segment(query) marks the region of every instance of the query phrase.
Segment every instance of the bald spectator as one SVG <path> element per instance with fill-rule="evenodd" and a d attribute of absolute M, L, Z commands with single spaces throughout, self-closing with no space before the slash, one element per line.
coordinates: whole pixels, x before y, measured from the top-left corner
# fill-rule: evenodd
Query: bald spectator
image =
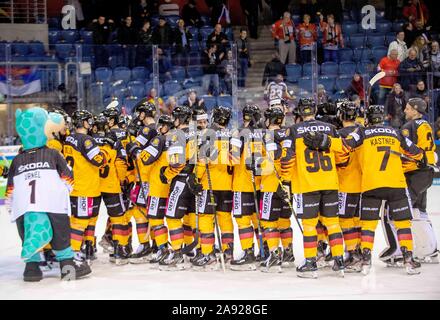
<path fill-rule="evenodd" d="M 383 105 L 388 94 L 391 90 L 393 86 L 397 81 L 399 70 L 400 61 L 398 59 L 398 51 L 395 49 L 393 49 L 388 56 L 381 59 L 378 66 L 378 71 L 382 71 L 386 73 L 386 76 L 380 80 L 379 85 L 379 94 L 377 103 Z"/>
<path fill-rule="evenodd" d="M 291 20 L 291 16 L 289 12 L 285 12 L 282 19 L 275 22 L 272 26 L 272 35 L 274 39 L 278 40 L 279 50 L 280 59 L 283 64 L 287 63 L 292 64 L 296 63 L 296 54 L 295 31 L 295 27 L 293 21 Z"/>
<path fill-rule="evenodd" d="M 408 50 L 407 45 L 405 41 L 405 32 L 402 30 L 396 33 L 396 40 L 392 41 L 389 46 L 388 51 L 388 55 L 390 54 L 391 50 L 396 49 L 398 53 L 398 60 L 402 62 L 407 56 L 407 52 Z"/>
<path fill-rule="evenodd" d="M 399 69 L 400 82 L 402 87 L 405 91 L 410 91 L 415 89 L 414 87 L 416 86 L 418 81 L 422 79 L 424 75 L 422 73 L 424 70 L 423 66 L 421 62 L 417 57 L 417 52 L 413 49 L 409 49 L 408 53 L 408 57 L 400 64 Z"/>
<path fill-rule="evenodd" d="M 206 44 L 207 47 L 211 46 L 211 45 L 216 43 L 219 56 L 219 59 L 222 60 L 226 52 L 226 45 L 227 47 L 229 41 L 226 35 L 222 30 L 222 25 L 219 23 L 217 23 L 214 28 L 214 31 L 208 36 Z"/>

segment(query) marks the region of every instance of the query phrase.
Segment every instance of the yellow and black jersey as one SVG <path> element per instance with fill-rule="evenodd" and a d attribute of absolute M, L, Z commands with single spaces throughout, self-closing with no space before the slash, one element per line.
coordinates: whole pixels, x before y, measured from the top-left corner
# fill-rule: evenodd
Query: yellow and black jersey
<path fill-rule="evenodd" d="M 111 138 L 115 141 L 121 141 L 126 140 L 128 135 L 127 132 L 127 131 L 117 127 L 118 128 L 111 128 L 108 133 Z"/>
<path fill-rule="evenodd" d="M 359 159 L 362 172 L 361 192 L 365 192 L 374 189 L 386 187 L 393 188 L 406 188 L 407 184 L 404 175 L 401 158 L 393 152 L 404 154 L 417 160 L 423 159 L 423 151 L 408 139 L 404 137 L 399 131 L 391 127 L 380 125 L 365 127 L 360 127 L 355 131 L 349 134 L 343 141 L 351 150 L 359 147 Z"/>
<path fill-rule="evenodd" d="M 184 147 L 175 145 L 177 137 L 169 133 L 165 135 L 159 135 L 152 139 L 145 149 L 138 155 L 138 159 L 141 176 L 147 178 L 145 181 L 149 181 L 149 196 L 161 198 L 167 198 L 169 193 L 169 184 L 162 181 L 161 176 L 168 167 L 174 165 L 177 167 L 181 165 L 179 162 L 173 162 L 177 159 L 182 159 L 184 156 Z"/>
<path fill-rule="evenodd" d="M 79 133 L 73 133 L 66 138 L 63 148 L 63 154 L 68 164 L 72 169 L 73 171 L 75 182 L 71 195 L 79 197 L 96 197 L 100 195 L 100 168 L 106 164 L 106 159 L 94 139 L 88 135 Z"/>
<path fill-rule="evenodd" d="M 286 163 L 290 163 L 291 170 L 283 170 L 283 179 L 291 181 L 294 193 L 304 193 L 325 190 L 339 190 L 337 169 L 336 168 L 337 164 L 346 162 L 348 154 L 345 152 L 341 141 L 333 141 L 329 151 L 320 151 L 308 149 L 304 142 L 303 137 L 308 132 L 321 132 L 326 134 L 331 137 L 339 137 L 336 128 L 330 124 L 315 120 L 309 120 L 293 125 L 289 130 L 287 139 L 283 143 L 283 158 L 287 159 L 282 162 L 284 167 Z M 294 159 L 292 164 L 288 159 Z"/>
<path fill-rule="evenodd" d="M 265 130 L 263 138 L 263 160 L 261 164 L 261 175 L 260 192 L 276 192 L 279 186 L 282 175 L 281 159 L 283 156 L 283 144 L 287 137 L 290 130 L 282 128 L 284 129 L 270 130 Z"/>
<path fill-rule="evenodd" d="M 221 128 L 215 124 L 200 134 L 202 143 L 205 145 L 200 148 L 203 150 L 210 149 L 210 153 L 215 155 L 208 161 L 208 165 L 212 186 L 212 190 L 221 191 L 232 191 L 232 182 L 233 168 L 230 159 L 230 140 L 232 136 L 231 130 Z M 202 185 L 204 190 L 209 190 L 208 178 L 208 174 L 206 170 L 206 165 L 204 161 L 198 161 L 197 175 Z M 204 146 L 208 146 L 209 143 L 209 148 L 205 148 Z"/>
<path fill-rule="evenodd" d="M 62 154 L 63 152 L 63 144 L 60 140 L 56 139 L 52 139 L 47 141 L 46 146 L 51 149 L 55 149 L 56 150 Z"/>
<path fill-rule="evenodd" d="M 153 123 L 143 127 L 139 132 L 137 138 L 136 136 L 136 140 L 141 147 L 145 147 L 152 139 L 158 135 L 158 133 L 156 129 L 156 125 Z"/>
<path fill-rule="evenodd" d="M 433 130 L 430 124 L 426 121 L 422 119 L 418 119 L 407 122 L 402 128 L 401 131 L 402 135 L 417 145 L 420 149 L 424 150 L 429 164 L 435 164 L 435 150 L 436 148 L 434 140 L 434 135 Z M 414 171 L 418 169 L 416 163 L 409 161 L 403 160 L 404 172 Z"/>
<path fill-rule="evenodd" d="M 254 163 L 256 158 L 263 156 L 263 146 L 264 130 L 260 129 L 246 128 L 242 128 L 233 132 L 230 142 L 231 146 L 231 163 L 233 166 L 233 174 L 232 191 L 239 192 L 252 192 L 254 191 L 252 183 L 252 174 L 246 165 L 250 166 Z M 261 182 L 261 176 L 257 175 L 254 177 L 256 189 L 259 190 Z"/>
<path fill-rule="evenodd" d="M 350 153 L 346 163 L 341 163 L 337 165 L 337 169 L 339 181 L 339 191 L 346 193 L 361 193 L 361 183 L 362 173 L 360 165 L 359 156 L 359 150 L 360 149 L 356 148 L 350 152 Z M 338 130 L 338 134 L 343 138 L 345 138 L 351 133 L 357 130 L 358 125 L 354 125 L 352 126 L 345 127 Z"/>
<path fill-rule="evenodd" d="M 116 170 L 117 152 L 114 148 L 104 141 L 105 134 L 99 134 L 99 133 L 93 136 L 94 139 L 99 146 L 101 151 L 104 155 L 106 159 L 106 164 L 100 168 L 100 191 L 104 193 L 121 193 L 120 181 Z"/>

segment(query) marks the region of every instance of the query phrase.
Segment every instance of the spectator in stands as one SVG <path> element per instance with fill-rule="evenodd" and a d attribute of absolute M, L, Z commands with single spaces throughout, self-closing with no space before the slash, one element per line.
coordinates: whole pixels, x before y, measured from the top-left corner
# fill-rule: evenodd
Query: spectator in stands
<path fill-rule="evenodd" d="M 405 35 L 405 41 L 407 44 L 407 46 L 411 46 L 417 36 L 416 33 L 414 26 L 410 23 L 405 23 L 403 27 L 403 28 Z"/>
<path fill-rule="evenodd" d="M 417 83 L 416 87 L 411 90 L 409 94 L 409 98 L 420 98 L 424 100 L 425 100 L 426 103 L 429 104 L 429 93 L 424 81 L 423 80 L 419 80 Z"/>
<path fill-rule="evenodd" d="M 193 89 L 189 89 L 187 94 L 187 98 L 182 104 L 182 105 L 187 106 L 193 109 L 196 108 L 201 108 L 205 110 L 206 110 L 206 107 L 203 99 L 199 99 L 197 96 L 197 92 Z"/>
<path fill-rule="evenodd" d="M 408 57 L 401 63 L 399 67 L 400 83 L 405 91 L 409 91 L 413 90 L 417 83 L 420 78 L 424 76 L 420 73 L 422 73 L 424 69 L 422 64 L 417 57 L 417 52 L 413 49 L 409 49 L 408 53 Z"/>
<path fill-rule="evenodd" d="M 429 50 L 428 45 L 424 36 L 418 36 L 411 47 L 412 50 L 413 48 L 416 52 L 417 58 L 422 64 L 425 69 L 429 67 Z"/>
<path fill-rule="evenodd" d="M 385 105 L 385 110 L 389 124 L 395 128 L 399 128 L 403 125 L 405 121 L 405 117 L 404 110 L 407 102 L 407 98 L 406 94 L 399 83 L 395 83 L 392 88 L 391 92 L 388 94 Z"/>
<path fill-rule="evenodd" d="M 250 37 L 254 39 L 258 39 L 258 19 L 259 11 L 258 13 L 259 8 L 262 8 L 262 4 L 261 0 L 257 1 L 253 0 L 240 0 L 241 7 L 245 16 L 246 16 L 248 28 L 250 33 Z"/>
<path fill-rule="evenodd" d="M 220 59 L 219 55 L 217 51 L 217 45 L 213 42 L 203 53 L 202 58 L 203 68 L 204 74 L 202 80 L 202 85 L 204 92 L 211 92 L 213 96 L 217 96 L 219 92 L 219 84 L 218 67 L 220 63 Z M 208 91 L 212 83 L 213 91 Z"/>
<path fill-rule="evenodd" d="M 301 63 L 307 63 L 311 61 L 311 54 L 313 47 L 316 43 L 317 39 L 317 29 L 316 25 L 310 22 L 311 18 L 309 14 L 305 14 L 303 17 L 303 23 L 300 24 L 297 29 L 297 35 L 299 42 L 300 47 L 300 51 Z"/>
<path fill-rule="evenodd" d="M 177 65 L 183 66 L 187 66 L 188 62 L 188 55 L 190 51 L 190 42 L 192 39 L 192 35 L 185 27 L 185 23 L 183 19 L 179 19 L 178 24 L 174 31 L 175 51 L 176 52 L 175 59 Z"/>
<path fill-rule="evenodd" d="M 404 42 L 405 37 L 405 33 L 402 29 L 402 31 L 398 31 L 396 34 L 396 40 L 392 41 L 389 45 L 388 51 L 388 55 L 390 54 L 391 50 L 396 49 L 398 53 L 398 60 L 402 62 L 407 57 L 407 53 L 408 49 L 405 40 Z"/>
<path fill-rule="evenodd" d="M 206 5 L 208 6 L 211 12 L 211 25 L 214 26 L 219 22 L 219 19 L 222 13 L 224 4 L 224 0 L 205 0 Z"/>
<path fill-rule="evenodd" d="M 317 103 L 320 104 L 331 102 L 331 99 L 327 93 L 324 86 L 325 85 L 319 84 L 317 86 Z"/>
<path fill-rule="evenodd" d="M 168 49 L 172 44 L 174 39 L 173 38 L 173 33 L 172 29 L 167 22 L 164 16 L 160 16 L 159 19 L 159 24 L 155 29 L 153 32 L 153 44 L 156 44 L 162 47 L 163 49 L 168 50 Z"/>
<path fill-rule="evenodd" d="M 199 28 L 204 24 L 201 20 L 201 16 L 198 10 L 197 11 L 195 0 L 189 0 L 188 3 L 183 6 L 182 13 L 182 17 L 185 22 L 186 26 L 194 26 Z"/>
<path fill-rule="evenodd" d="M 295 27 L 289 12 L 284 12 L 283 18 L 275 22 L 272 26 L 272 37 L 278 41 L 280 59 L 283 64 L 289 63 L 290 64 L 296 63 L 296 52 L 295 31 Z"/>
<path fill-rule="evenodd" d="M 377 103 L 383 105 L 388 94 L 391 90 L 393 86 L 397 81 L 397 77 L 399 73 L 399 65 L 401 64 L 397 57 L 398 57 L 398 51 L 395 49 L 393 49 L 388 56 L 382 58 L 378 65 L 377 71 L 384 71 L 387 75 L 379 81 L 379 94 L 378 98 Z"/>
<path fill-rule="evenodd" d="M 138 43 L 136 57 L 136 66 L 147 66 L 147 58 L 151 56 L 153 41 L 153 29 L 151 28 L 150 21 L 145 21 L 141 29 L 138 34 Z"/>
<path fill-rule="evenodd" d="M 245 83 L 247 75 L 248 68 L 251 63 L 250 46 L 247 37 L 247 30 L 242 28 L 240 31 L 240 35 L 236 42 L 237 46 L 238 60 L 238 67 L 237 65 L 238 71 L 238 87 L 243 88 L 245 87 Z"/>
<path fill-rule="evenodd" d="M 158 97 L 157 92 L 158 91 L 154 88 L 151 88 L 147 97 L 148 101 L 156 106 L 156 110 L 164 110 L 165 108 L 164 102 L 162 98 Z"/>
<path fill-rule="evenodd" d="M 118 43 L 122 45 L 123 51 L 122 49 L 123 55 L 123 63 L 125 67 L 132 68 L 135 66 L 136 45 L 138 41 L 138 33 L 132 24 L 132 19 L 129 15 L 125 20 L 123 25 L 119 28 L 117 33 Z"/>
<path fill-rule="evenodd" d="M 113 20 L 109 19 L 106 22 L 106 18 L 103 16 L 99 16 L 99 18 L 92 21 L 90 28 L 93 32 L 93 40 L 95 52 L 95 67 L 104 67 L 108 65 L 108 56 L 107 51 L 104 46 L 109 43 L 110 39 L 110 35 L 114 28 L 114 24 Z"/>
<path fill-rule="evenodd" d="M 334 19 L 338 24 L 342 23 L 343 19 L 343 11 L 342 4 L 341 0 L 326 0 L 324 1 L 320 1 L 320 6 L 322 10 L 323 15 L 327 16 L 331 14 L 334 18 Z"/>
<path fill-rule="evenodd" d="M 422 0 L 408 0 L 406 6 L 404 6 L 403 11 L 403 16 L 410 22 L 414 24 L 416 20 L 422 20 L 424 26 L 429 19 L 429 15 L 428 10 L 426 6 L 423 2 Z"/>
<path fill-rule="evenodd" d="M 175 96 L 169 96 L 167 100 L 165 106 L 164 104 L 164 108 L 160 110 L 161 115 L 170 115 L 171 117 L 172 112 L 177 105 L 177 100 Z"/>
<path fill-rule="evenodd" d="M 427 27 L 423 24 L 422 20 L 417 20 L 415 23 L 414 32 L 416 37 L 420 36 L 424 36 L 426 38 L 424 39 L 430 40 L 431 38 L 431 33 L 430 31 L 431 27 Z"/>
<path fill-rule="evenodd" d="M 349 86 L 346 88 L 345 93 L 349 96 L 358 95 L 362 102 L 366 101 L 365 100 L 365 92 L 363 78 L 360 74 L 356 73 L 355 73 Z"/>
<path fill-rule="evenodd" d="M 272 55 L 272 60 L 266 64 L 263 75 L 262 84 L 262 86 L 265 86 L 272 81 L 273 81 L 278 74 L 282 74 L 283 76 L 287 75 L 285 66 L 281 61 L 279 57 L 279 53 L 275 51 Z"/>
<path fill-rule="evenodd" d="M 223 93 L 226 94 L 232 95 L 232 82 L 234 69 L 234 65 L 232 51 L 228 49 L 226 56 L 226 57 L 220 64 L 219 69 L 219 73 L 221 77 L 224 88 Z"/>
<path fill-rule="evenodd" d="M 157 52 L 158 56 L 159 76 L 161 82 L 165 81 L 170 80 L 172 79 L 170 71 L 171 71 L 172 65 L 170 59 L 165 55 L 163 49 L 158 47 Z"/>
<path fill-rule="evenodd" d="M 229 42 L 226 35 L 222 30 L 222 25 L 218 23 L 214 26 L 214 31 L 208 36 L 206 44 L 207 47 L 211 46 L 212 44 L 216 44 L 219 57 L 220 60 L 222 60 L 225 54 L 226 50 L 226 45 L 227 47 Z"/>
<path fill-rule="evenodd" d="M 440 53 L 439 44 L 437 41 L 433 41 L 431 45 L 430 58 L 430 71 L 433 72 L 433 87 L 436 88 L 440 88 Z"/>
<path fill-rule="evenodd" d="M 175 2 L 177 1 L 167 0 L 163 0 L 163 2 L 159 5 L 158 10 L 159 10 L 159 14 L 163 16 L 168 16 L 175 15 L 179 16 L 180 14 L 180 10 L 179 5 Z"/>
<path fill-rule="evenodd" d="M 338 63 L 338 52 L 339 48 L 344 48 L 344 42 L 342 33 L 342 29 L 340 24 L 335 22 L 334 16 L 331 14 L 327 16 L 327 22 L 324 21 L 323 15 L 319 15 L 320 21 L 320 28 L 323 34 L 323 40 L 322 38 L 324 53 L 324 61 L 332 61 Z"/>

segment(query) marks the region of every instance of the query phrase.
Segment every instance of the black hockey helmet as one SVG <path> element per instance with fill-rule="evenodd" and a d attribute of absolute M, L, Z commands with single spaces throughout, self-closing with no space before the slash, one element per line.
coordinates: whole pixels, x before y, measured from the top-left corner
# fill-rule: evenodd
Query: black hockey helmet
<path fill-rule="evenodd" d="M 260 108 L 256 105 L 247 104 L 243 109 L 242 111 L 243 117 L 243 121 L 250 121 L 252 126 L 252 124 L 256 124 L 260 121 L 261 117 L 261 112 Z"/>
<path fill-rule="evenodd" d="M 370 105 L 366 111 L 366 116 L 368 123 L 368 124 L 372 125 L 379 124 L 383 122 L 385 118 L 385 109 L 383 105 Z"/>
<path fill-rule="evenodd" d="M 346 100 L 348 101 L 344 101 L 339 104 L 338 105 L 337 112 L 338 118 L 339 118 L 344 121 L 353 121 L 357 118 L 358 114 L 358 108 L 354 102 L 350 101 Z"/>
<path fill-rule="evenodd" d="M 134 111 L 134 117 L 137 118 L 138 118 L 141 113 L 144 112 L 146 117 L 149 117 L 154 118 L 156 114 L 156 109 L 155 105 L 150 102 L 149 102 L 147 98 L 144 98 L 136 104 L 133 111 Z"/>
<path fill-rule="evenodd" d="M 215 106 L 213 110 L 212 116 L 213 122 L 222 126 L 227 126 L 232 116 L 232 113 L 230 108 L 223 106 Z"/>
<path fill-rule="evenodd" d="M 172 118 L 168 115 L 161 115 L 158 119 L 158 127 L 167 126 L 170 130 L 173 126 L 173 122 L 174 123 Z"/>
<path fill-rule="evenodd" d="M 424 115 L 427 113 L 428 109 L 428 107 L 425 101 L 421 98 L 415 97 L 417 98 L 410 98 L 407 103 L 413 108 L 419 112 L 420 114 Z"/>
<path fill-rule="evenodd" d="M 129 124 L 131 120 L 131 116 L 129 115 L 120 115 L 118 119 L 118 125 L 120 128 L 124 128 L 125 127 L 129 125 L 127 124 Z"/>
<path fill-rule="evenodd" d="M 72 119 L 71 118 L 68 114 L 68 113 L 64 111 L 65 110 L 59 108 L 53 107 L 48 110 L 48 112 L 60 114 L 64 119 L 66 125 L 68 126 L 72 123 Z"/>
<path fill-rule="evenodd" d="M 99 114 L 96 118 L 95 123 L 94 123 L 97 127 L 98 131 L 106 131 L 106 127 L 108 124 L 108 118 L 103 114 Z"/>
<path fill-rule="evenodd" d="M 76 110 L 78 111 L 74 111 L 72 115 L 72 122 L 74 127 L 77 128 L 83 128 L 84 126 L 84 121 L 87 121 L 91 127 L 94 123 L 93 114 L 86 110 Z"/>
<path fill-rule="evenodd" d="M 109 121 L 113 119 L 114 123 L 114 124 L 118 123 L 119 117 L 121 113 L 120 112 L 116 107 L 108 107 L 110 108 L 106 108 L 102 113 L 102 115 L 106 117 L 108 120 Z"/>
<path fill-rule="evenodd" d="M 208 115 L 205 109 L 203 108 L 197 107 L 193 109 L 192 115 L 192 119 L 193 121 L 206 120 L 208 119 Z"/>
<path fill-rule="evenodd" d="M 285 116 L 282 110 L 278 107 L 269 107 L 269 108 L 265 110 L 264 115 L 266 122 L 268 119 L 270 124 L 281 125 L 283 121 Z"/>
<path fill-rule="evenodd" d="M 192 111 L 188 106 L 182 105 L 183 106 L 178 106 L 173 109 L 172 114 L 174 120 L 179 119 L 180 124 L 188 124 L 191 119 Z"/>
<path fill-rule="evenodd" d="M 301 98 L 299 101 L 297 108 L 298 114 L 303 117 L 306 116 L 315 115 L 316 111 L 316 105 L 315 101 L 311 98 Z"/>

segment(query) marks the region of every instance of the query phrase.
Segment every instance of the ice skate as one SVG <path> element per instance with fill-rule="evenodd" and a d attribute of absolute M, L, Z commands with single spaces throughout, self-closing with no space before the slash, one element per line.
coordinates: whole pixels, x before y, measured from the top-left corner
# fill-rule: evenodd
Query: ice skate
<path fill-rule="evenodd" d="M 295 260 L 294 254 L 293 251 L 293 246 L 291 245 L 290 247 L 284 248 L 282 258 L 282 267 L 285 268 L 294 268 L 295 266 L 294 262 Z"/>
<path fill-rule="evenodd" d="M 157 268 L 158 267 L 160 262 L 165 259 L 166 255 L 167 257 L 168 250 L 165 244 L 164 246 L 159 247 L 158 251 L 154 254 L 152 256 L 149 262 L 150 267 L 155 268 Z"/>
<path fill-rule="evenodd" d="M 368 275 L 370 273 L 371 267 L 371 250 L 367 248 L 364 248 L 362 251 L 362 272 L 364 275 Z"/>
<path fill-rule="evenodd" d="M 318 275 L 317 270 L 318 270 L 316 258 L 306 258 L 304 263 L 303 265 L 296 268 L 297 274 L 298 277 L 303 278 L 308 278 L 317 279 Z"/>
<path fill-rule="evenodd" d="M 256 260 L 253 247 L 245 250 L 243 256 L 239 259 L 235 260 L 231 260 L 230 265 L 231 270 L 238 271 L 254 271 L 256 270 L 256 266 L 255 264 Z"/>
<path fill-rule="evenodd" d="M 97 259 L 95 252 L 95 248 L 92 242 L 93 241 L 87 240 L 84 243 L 84 245 L 81 251 L 82 251 L 86 262 L 90 265 L 91 265 L 93 261 Z"/>
<path fill-rule="evenodd" d="M 113 253 L 114 249 L 112 241 L 111 236 L 110 237 L 106 234 L 104 234 L 101 239 L 98 243 L 98 245 L 102 247 L 104 253 Z"/>
<path fill-rule="evenodd" d="M 354 250 L 348 252 L 348 256 L 346 258 L 344 262 L 345 270 L 345 272 L 350 273 L 357 273 L 362 271 L 362 257 L 359 251 Z"/>
<path fill-rule="evenodd" d="M 163 260 L 159 261 L 159 270 L 164 271 L 177 271 L 184 270 L 190 268 L 190 267 L 185 261 L 182 253 L 181 250 L 175 250 L 177 251 L 170 250 L 166 255 Z"/>
<path fill-rule="evenodd" d="M 345 269 L 343 256 L 337 256 L 333 258 L 333 263 L 332 270 L 336 273 L 341 277 L 344 277 L 344 271 Z"/>
<path fill-rule="evenodd" d="M 417 258 L 419 257 L 414 258 L 415 260 L 421 262 L 419 263 L 428 264 L 438 264 L 440 263 L 439 256 L 439 252 L 437 249 L 435 252 L 430 255 L 426 256 L 422 258 Z"/>
<path fill-rule="evenodd" d="M 117 265 L 124 265 L 129 263 L 129 259 L 130 255 L 129 255 L 127 246 L 121 246 L 116 240 L 115 242 L 113 251 L 115 252 L 109 255 L 109 258 L 110 262 L 114 263 Z"/>
<path fill-rule="evenodd" d="M 135 253 L 132 253 L 129 257 L 129 262 L 133 264 L 139 264 L 148 263 L 151 259 L 153 254 L 153 250 L 151 247 L 149 242 L 145 242 L 147 243 L 140 244 L 137 249 Z"/>
<path fill-rule="evenodd" d="M 23 280 L 26 282 L 38 282 L 42 280 L 43 278 L 43 274 L 39 266 L 39 262 L 30 262 L 26 263 L 25 268 L 23 275 Z"/>
<path fill-rule="evenodd" d="M 422 265 L 418 262 L 414 260 L 412 251 L 408 251 L 406 247 L 402 247 L 401 249 L 403 256 L 405 269 L 406 269 L 407 274 L 411 275 L 420 274 L 420 270 L 418 270 L 421 266 Z"/>
<path fill-rule="evenodd" d="M 281 254 L 278 249 L 277 250 L 271 251 L 269 255 L 260 264 L 260 269 L 262 272 L 269 273 L 278 273 L 282 272 L 281 266 L 282 264 L 282 259 Z"/>
<path fill-rule="evenodd" d="M 74 280 L 85 277 L 91 273 L 91 271 L 90 267 L 87 263 L 78 261 L 79 260 L 72 259 L 68 259 L 60 262 L 61 278 L 63 280 Z"/>
<path fill-rule="evenodd" d="M 316 261 L 318 269 L 324 268 L 329 266 L 326 260 L 326 259 L 328 253 L 327 252 L 328 244 L 322 241 L 319 241 L 317 247 L 317 257 Z"/>
<path fill-rule="evenodd" d="M 209 253 L 211 254 L 202 254 L 196 258 L 192 261 L 193 269 L 199 271 L 217 271 L 219 267 L 219 264 L 216 256 L 214 252 Z"/>

